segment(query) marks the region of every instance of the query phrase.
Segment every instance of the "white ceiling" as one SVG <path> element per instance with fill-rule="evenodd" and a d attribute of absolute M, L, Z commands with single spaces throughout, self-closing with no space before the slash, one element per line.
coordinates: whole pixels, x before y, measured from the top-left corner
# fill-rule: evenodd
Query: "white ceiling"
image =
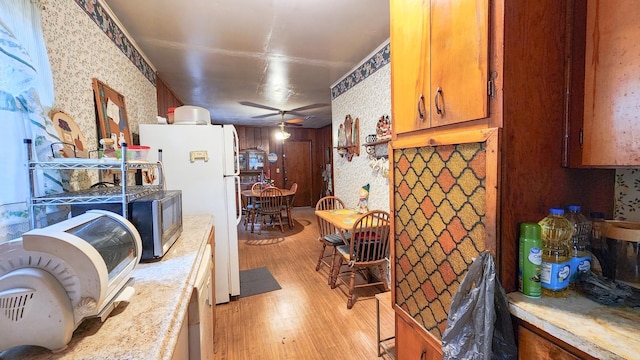
<path fill-rule="evenodd" d="M 282 119 L 277 111 L 243 105 L 239 102 L 249 102 L 283 110 L 291 110 L 314 104 L 328 104 L 328 106 L 299 111 L 295 114 L 285 114 L 284 120 L 308 116 L 303 123 L 305 127 L 318 128 L 331 123 L 331 85 L 339 80 L 389 38 L 389 0 L 162 0 L 104 0 L 164 80 L 184 103 L 208 108 L 214 122 L 261 126 L 275 125 Z"/>

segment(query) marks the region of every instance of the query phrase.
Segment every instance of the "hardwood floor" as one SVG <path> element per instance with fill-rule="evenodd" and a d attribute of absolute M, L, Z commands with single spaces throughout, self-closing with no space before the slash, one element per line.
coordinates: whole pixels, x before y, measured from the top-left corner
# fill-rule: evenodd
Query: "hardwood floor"
<path fill-rule="evenodd" d="M 317 239 L 318 231 L 313 208 L 295 208 L 293 214 L 297 226 L 283 234 L 278 227 L 264 229 L 261 235 L 245 231 L 242 222 L 239 227 L 239 254 L 241 270 L 266 266 L 282 288 L 271 292 L 250 296 L 216 306 L 215 359 L 377 359 L 376 334 L 376 302 L 372 295 L 376 292 L 366 289 L 356 290 L 356 302 L 351 310 L 347 309 L 347 289 L 343 284 L 332 290 L 327 283 L 328 269 L 325 265 L 316 273 L 315 268 L 321 245 Z M 385 316 L 381 337 L 392 336 L 394 331 L 393 316 Z"/>

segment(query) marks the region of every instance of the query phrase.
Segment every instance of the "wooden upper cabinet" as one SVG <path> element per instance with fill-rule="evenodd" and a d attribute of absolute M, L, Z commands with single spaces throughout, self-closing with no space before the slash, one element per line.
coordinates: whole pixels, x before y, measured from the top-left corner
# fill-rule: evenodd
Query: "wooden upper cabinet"
<path fill-rule="evenodd" d="M 465 0 L 453 2 L 446 0 L 390 0 L 391 24 L 390 38 L 391 54 L 393 122 L 392 128 L 395 134 L 484 118 L 488 116 L 488 95 L 487 90 L 488 68 L 488 0 Z"/>
<path fill-rule="evenodd" d="M 391 24 L 390 35 L 392 102 L 392 131 L 396 133 L 403 133 L 430 127 L 429 107 L 430 101 L 419 104 L 420 95 L 429 97 L 430 75 L 429 22 L 430 0 L 390 0 L 390 7 Z M 427 106 L 421 110 L 423 116 L 419 116 L 418 105 Z"/>
<path fill-rule="evenodd" d="M 640 9 L 636 0 L 616 0 L 614 7 L 606 1 L 589 0 L 587 6 L 585 68 L 582 166 L 640 166 L 640 41 L 640 21 Z"/>

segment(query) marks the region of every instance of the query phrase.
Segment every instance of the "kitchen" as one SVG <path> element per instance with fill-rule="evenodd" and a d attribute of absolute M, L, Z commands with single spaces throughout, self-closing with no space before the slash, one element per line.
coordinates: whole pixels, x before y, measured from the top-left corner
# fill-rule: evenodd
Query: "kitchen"
<path fill-rule="evenodd" d="M 564 108 L 561 102 L 562 97 L 554 97 L 552 102 L 546 102 L 543 106 L 538 103 L 527 103 L 526 100 L 531 101 L 536 100 L 524 95 L 512 98 L 508 94 L 515 89 L 521 89 L 526 94 L 532 94 L 539 93 L 539 89 L 549 89 L 547 81 L 539 75 L 540 70 L 528 67 L 523 64 L 505 64 L 504 75 L 495 79 L 497 85 L 504 80 L 504 95 L 498 91 L 497 97 L 490 101 L 490 109 L 501 108 L 492 104 L 503 102 L 514 107 L 505 106 L 505 112 L 509 112 L 510 116 L 514 116 L 513 124 L 531 122 L 531 119 L 554 119 L 551 127 L 540 126 L 528 130 L 528 135 L 525 139 L 532 139 L 531 142 L 504 142 L 506 148 L 500 150 L 504 153 L 522 152 L 528 154 L 529 149 L 534 146 L 542 152 L 548 151 L 554 153 L 549 155 L 556 158 L 559 154 L 552 149 L 558 149 L 555 142 L 545 143 L 540 139 L 554 138 L 553 134 L 562 133 L 560 126 Z M 74 110 L 74 114 L 86 127 L 91 127 L 94 120 L 94 111 L 91 106 L 82 107 L 76 99 L 84 99 L 81 103 L 92 104 L 91 92 L 77 90 L 87 88 L 86 79 L 96 76 L 103 76 L 113 86 L 119 89 L 126 89 L 131 88 L 141 92 L 140 96 L 127 94 L 128 108 L 131 113 L 137 113 L 139 117 L 154 119 L 157 114 L 155 104 L 142 106 L 144 102 L 155 102 L 149 99 L 155 99 L 155 89 L 151 86 L 145 86 L 147 80 L 142 77 L 134 71 L 125 71 L 115 72 L 120 75 L 129 74 L 125 77 L 132 77 L 132 85 L 124 84 L 125 79 L 103 69 L 106 74 L 97 74 L 91 71 L 81 76 L 68 76 L 66 81 L 59 81 L 62 85 L 57 87 L 56 95 L 62 98 L 69 96 L 67 100 L 61 99 L 59 104 Z M 610 200 L 614 197 L 613 182 L 613 170 L 570 170 L 575 176 L 569 175 L 563 170 L 557 169 L 553 176 L 547 176 L 538 184 L 526 189 L 534 194 L 549 194 L 549 202 L 554 201 L 566 203 L 570 198 L 558 195 L 554 192 L 573 192 L 578 186 L 557 185 L 550 178 L 559 178 L 565 181 L 568 176 L 580 184 L 586 182 L 585 188 L 588 186 L 605 190 L 591 195 L 602 197 L 592 203 L 605 203 L 606 207 L 599 209 L 607 213 L 608 217 L 614 217 L 614 210 Z M 516 200 L 526 199 L 522 193 L 514 188 L 503 193 L 503 197 L 507 195 L 515 200 L 501 203 L 522 206 L 508 208 L 502 205 L 502 236 L 508 236 L 508 240 L 504 240 L 505 244 L 511 242 L 515 245 L 516 230 L 517 223 L 525 218 L 529 220 L 537 220 L 543 216 L 549 204 L 530 198 L 526 204 Z M 559 44 L 551 48 L 543 47 L 546 43 L 541 39 L 536 40 L 535 34 L 529 33 L 522 34 L 516 30 L 525 31 L 518 26 L 518 22 L 514 21 L 507 24 L 515 28 L 509 28 L 509 40 L 507 49 L 509 57 L 518 54 L 522 57 L 529 57 L 533 54 L 526 52 L 523 43 L 531 44 L 526 49 L 534 49 L 540 53 L 538 57 L 545 55 L 552 55 L 559 56 L 565 52 L 558 50 Z M 505 274 L 500 274 L 503 282 L 515 286 L 514 276 L 513 265 L 509 262 L 515 262 L 515 248 L 507 248 L 503 252 L 503 259 L 506 263 L 504 267 Z M 48 8 L 64 19 L 73 19 L 80 16 L 73 12 L 78 9 L 68 9 L 58 4 L 47 4 Z M 513 161 L 502 166 L 502 171 L 505 176 L 523 179 L 531 174 L 523 174 L 520 178 L 514 169 L 519 169 L 520 162 Z M 546 74 L 555 76 L 551 82 L 556 90 L 551 93 L 556 94 L 564 93 L 559 86 L 563 83 L 563 74 L 558 72 L 557 67 L 555 72 L 545 71 Z M 511 122 L 504 120 L 503 136 L 507 139 L 520 136 L 519 131 Z M 83 31 L 85 37 L 94 38 L 99 38 L 100 34 L 93 24 L 87 19 L 80 19 L 86 26 Z M 346 172 L 351 167 L 357 167 L 356 163 L 349 164 L 347 160 L 334 153 L 335 169 L 342 168 Z M 533 14 L 550 16 L 553 11 L 544 11 L 544 6 L 553 6 L 551 3 L 540 4 L 540 8 L 528 9 L 532 13 L 530 18 L 536 18 Z M 513 73 L 529 70 L 530 74 L 519 82 L 510 82 L 514 77 Z M 558 27 L 565 22 L 559 15 L 566 13 L 560 11 L 555 14 L 558 18 L 546 20 Z M 113 55 L 115 64 L 120 64 L 125 68 L 131 66 L 116 55 Z M 499 13 L 503 11 L 509 14 L 508 10 L 515 11 L 511 8 L 501 9 L 499 2 L 491 11 Z M 334 129 L 345 119 L 341 113 L 340 116 L 334 116 Z M 604 180 L 589 176 L 594 172 L 605 172 Z M 336 193 L 341 196 L 348 197 L 353 196 L 346 189 Z M 543 69 L 548 70 L 542 59 L 536 59 L 542 61 L 537 63 Z M 62 42 L 68 36 L 58 36 L 55 41 Z M 624 176 L 634 170 L 624 170 L 619 173 Z M 522 118 L 516 117 L 521 113 L 526 113 L 527 117 Z M 513 212 L 513 221 L 508 221 L 508 215 Z M 529 18 L 526 18 L 527 24 L 536 22 Z M 330 138 L 325 144 L 332 146 L 333 142 Z M 82 68 L 74 69 L 77 73 L 82 73 Z M 558 63 L 561 59 L 555 58 L 551 62 Z M 561 28 L 554 28 L 559 32 L 565 31 Z M 336 189 L 341 186 L 336 179 Z M 550 99 L 538 99 L 538 101 L 550 101 Z M 596 185 L 587 183 L 597 180 Z M 299 131 L 309 132 L 309 130 L 293 129 Z M 360 157 L 354 157 L 354 161 L 361 160 Z M 330 133 L 335 138 L 335 129 Z M 53 44 L 59 46 L 64 48 L 64 44 Z M 532 35 L 532 40 L 524 35 Z M 323 151 L 318 151 L 318 156 L 322 155 Z M 53 73 L 54 77 L 63 75 Z M 70 25 L 74 21 L 65 21 Z M 526 147 L 526 149 L 520 149 L 519 146 Z M 552 195 L 549 189 L 554 189 Z M 493 32 L 490 37 L 495 38 Z M 86 58 L 93 58 L 89 54 Z M 253 147 L 249 143 L 246 147 Z M 523 54 L 517 53 L 519 49 Z M 558 41 L 555 36 L 550 36 Z M 501 18 L 498 14 L 495 18 Z M 503 95 L 504 99 L 499 98 Z M 529 213 L 520 213 L 525 211 Z"/>

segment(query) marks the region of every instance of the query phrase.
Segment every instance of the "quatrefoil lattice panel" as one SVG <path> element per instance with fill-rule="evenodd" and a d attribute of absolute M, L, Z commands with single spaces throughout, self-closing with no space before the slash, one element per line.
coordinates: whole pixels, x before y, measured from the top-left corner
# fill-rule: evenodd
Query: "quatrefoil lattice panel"
<path fill-rule="evenodd" d="M 486 142 L 403 149 L 394 150 L 394 206 L 396 213 L 395 220 L 396 303 L 428 331 L 440 340 L 445 329 L 447 316 L 452 299 L 470 264 L 485 247 L 486 234 L 484 221 L 486 209 Z"/>

